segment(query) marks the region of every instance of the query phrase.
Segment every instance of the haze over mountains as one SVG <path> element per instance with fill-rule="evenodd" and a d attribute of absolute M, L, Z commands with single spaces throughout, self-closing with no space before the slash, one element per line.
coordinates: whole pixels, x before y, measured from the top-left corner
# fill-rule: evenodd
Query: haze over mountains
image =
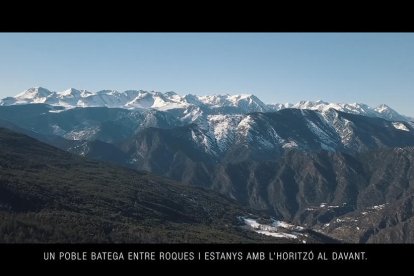
<path fill-rule="evenodd" d="M 94 93 L 83 90 L 69 89 L 62 92 L 53 92 L 39 86 L 0 101 L 0 126 L 29 136 L 64 150 L 92 159 L 108 162 L 135 170 L 144 170 L 182 183 L 190 187 L 196 186 L 214 191 L 239 204 L 240 208 L 250 208 L 267 214 L 277 219 L 317 230 L 336 239 L 351 242 L 413 242 L 413 214 L 412 202 L 414 183 L 414 123 L 412 119 L 401 114 L 384 104 L 374 108 L 364 104 L 342 104 L 304 101 L 296 104 L 266 104 L 253 95 L 181 96 L 173 92 L 162 93 L 133 90 L 121 92 L 105 90 Z"/>

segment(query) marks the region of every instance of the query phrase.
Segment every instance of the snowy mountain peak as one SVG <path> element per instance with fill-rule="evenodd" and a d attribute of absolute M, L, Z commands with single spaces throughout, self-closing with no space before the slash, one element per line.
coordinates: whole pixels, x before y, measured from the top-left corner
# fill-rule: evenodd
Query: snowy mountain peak
<path fill-rule="evenodd" d="M 396 114 L 396 111 L 392 109 L 392 108 L 385 104 L 382 104 L 378 105 L 375 109 L 376 111 L 381 113 L 390 112 L 395 112 Z"/>
<path fill-rule="evenodd" d="M 54 93 L 45 88 L 41 87 L 32 87 L 34 88 L 30 88 L 18 94 L 15 98 L 22 99 L 27 99 L 44 98 L 49 96 Z"/>
<path fill-rule="evenodd" d="M 385 104 L 381 104 L 374 109 L 374 111 L 381 114 L 386 118 L 390 120 L 399 121 L 409 121 L 412 119 L 405 117 L 407 116 L 403 116 L 387 105 Z"/>
<path fill-rule="evenodd" d="M 202 105 L 206 106 L 210 108 L 223 108 L 227 107 L 239 109 L 242 113 L 257 112 L 265 112 L 270 111 L 268 107 L 259 99 L 255 96 L 251 94 L 246 94 L 228 95 L 230 94 L 222 95 L 217 95 L 197 96 L 189 94 L 184 97 L 189 104 Z"/>
<path fill-rule="evenodd" d="M 81 91 L 73 88 L 70 88 L 61 92 L 58 92 L 59 96 L 79 96 L 81 93 Z"/>
<path fill-rule="evenodd" d="M 390 107 L 388 105 L 384 104 L 381 104 L 376 107 L 379 109 L 389 109 Z"/>

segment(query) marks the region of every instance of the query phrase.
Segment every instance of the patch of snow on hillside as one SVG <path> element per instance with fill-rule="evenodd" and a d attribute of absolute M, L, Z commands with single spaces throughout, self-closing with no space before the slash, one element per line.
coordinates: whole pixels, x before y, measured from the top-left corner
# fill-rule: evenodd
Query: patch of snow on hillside
<path fill-rule="evenodd" d="M 201 146 L 202 149 L 207 153 L 209 153 L 215 155 L 216 153 L 214 150 L 214 146 L 210 138 L 201 131 L 199 131 L 191 130 L 191 134 L 193 141 L 195 141 L 197 145 Z"/>
<path fill-rule="evenodd" d="M 245 137 L 247 137 L 250 130 L 251 129 L 254 122 L 254 121 L 250 115 L 247 115 L 246 117 L 241 120 L 237 127 L 240 131 L 241 134 Z"/>
<path fill-rule="evenodd" d="M 369 208 L 369 209 L 376 210 L 380 210 L 384 208 L 386 204 L 381 204 L 383 205 L 378 205 L 370 207 Z"/>
<path fill-rule="evenodd" d="M 289 141 L 282 146 L 284 149 L 289 148 L 298 148 L 298 144 L 294 141 Z"/>
<path fill-rule="evenodd" d="M 394 122 L 391 124 L 395 127 L 394 128 L 405 131 L 411 131 L 402 123 L 398 122 Z"/>
<path fill-rule="evenodd" d="M 221 151 L 225 150 L 233 140 L 237 126 L 243 117 L 239 115 L 209 115 L 207 118 L 208 123 L 208 127 L 210 131 L 216 140 L 217 144 Z"/>
<path fill-rule="evenodd" d="M 260 234 L 281 238 L 296 239 L 307 235 L 297 232 L 293 231 L 293 230 L 300 231 L 305 229 L 299 226 L 294 225 L 281 221 L 276 220 L 272 220 L 272 224 L 262 224 L 258 222 L 254 219 L 242 217 L 240 217 L 248 228 Z M 294 232 L 288 232 L 292 231 Z"/>
<path fill-rule="evenodd" d="M 50 111 L 49 109 L 49 113 L 59 113 L 65 111 L 65 109 L 55 110 L 51 109 Z"/>
<path fill-rule="evenodd" d="M 98 132 L 98 128 L 85 128 L 87 129 L 78 130 L 74 130 L 65 134 L 63 137 L 67 139 L 74 140 L 89 140 Z"/>

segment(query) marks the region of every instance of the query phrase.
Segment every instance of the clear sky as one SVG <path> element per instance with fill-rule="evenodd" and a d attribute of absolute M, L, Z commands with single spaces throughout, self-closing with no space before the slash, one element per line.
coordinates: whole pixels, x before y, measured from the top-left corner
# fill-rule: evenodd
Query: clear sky
<path fill-rule="evenodd" d="M 297 102 L 301 100 L 323 100 L 333 102 L 362 102 L 374 106 L 385 103 L 406 115 L 414 116 L 414 33 L 203 33 L 8 33 L 0 33 L 0 97 L 13 96 L 31 87 L 41 86 L 57 92 L 71 87 L 93 91 L 105 89 L 123 90 L 132 89 L 154 90 L 163 92 L 174 91 L 180 94 L 219 94 L 252 93 L 267 103 Z"/>

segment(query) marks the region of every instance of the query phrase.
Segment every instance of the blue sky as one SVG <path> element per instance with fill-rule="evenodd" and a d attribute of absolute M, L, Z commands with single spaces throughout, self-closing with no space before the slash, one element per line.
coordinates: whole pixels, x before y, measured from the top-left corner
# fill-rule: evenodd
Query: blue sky
<path fill-rule="evenodd" d="M 322 100 L 336 102 L 362 102 L 375 106 L 384 102 L 404 114 L 414 116 L 414 34 L 409 33 L 185 33 L 19 33 L 0 33 L 0 97 L 12 96 L 32 86 L 42 86 L 55 91 L 60 91 L 70 87 L 95 91 L 105 89 L 125 90 L 130 89 L 154 90 L 163 92 L 174 91 L 180 94 L 216 94 L 253 93 L 266 103 L 287 102 L 297 102 L 301 100 Z"/>

